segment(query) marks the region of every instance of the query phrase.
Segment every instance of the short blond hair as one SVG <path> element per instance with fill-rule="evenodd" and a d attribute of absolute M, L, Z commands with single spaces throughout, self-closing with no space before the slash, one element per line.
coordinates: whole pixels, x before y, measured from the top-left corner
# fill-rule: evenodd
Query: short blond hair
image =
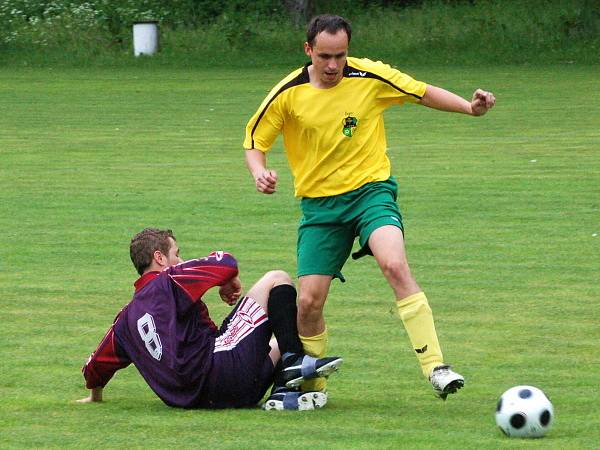
<path fill-rule="evenodd" d="M 134 266 L 139 274 L 142 275 L 152 263 L 153 255 L 156 250 L 158 250 L 167 256 L 171 246 L 170 238 L 176 240 L 171 229 L 163 230 L 156 228 L 146 228 L 133 237 L 130 244 L 130 256 Z"/>

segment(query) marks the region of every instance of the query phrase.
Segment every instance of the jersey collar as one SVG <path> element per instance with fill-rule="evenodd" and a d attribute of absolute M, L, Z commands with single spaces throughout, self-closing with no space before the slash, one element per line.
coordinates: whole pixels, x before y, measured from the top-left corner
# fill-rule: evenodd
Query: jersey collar
<path fill-rule="evenodd" d="M 309 76 L 308 67 L 312 65 L 312 61 L 307 61 L 304 65 L 302 70 L 301 77 L 304 82 L 309 82 Z M 346 61 L 346 63 L 343 69 L 343 77 L 347 77 L 350 72 L 351 68 L 348 65 L 348 61 Z"/>
<path fill-rule="evenodd" d="M 144 274 L 134 282 L 135 292 L 137 292 L 143 288 L 147 284 L 158 276 L 161 272 L 156 271 L 152 271 Z"/>

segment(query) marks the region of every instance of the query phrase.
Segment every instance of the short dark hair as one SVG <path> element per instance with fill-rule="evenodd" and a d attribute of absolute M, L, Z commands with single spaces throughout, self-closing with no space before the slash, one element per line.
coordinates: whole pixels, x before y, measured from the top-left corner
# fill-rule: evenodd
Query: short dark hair
<path fill-rule="evenodd" d="M 133 237 L 130 244 L 130 256 L 134 266 L 139 274 L 142 275 L 152 263 L 154 252 L 158 250 L 167 256 L 171 246 L 170 238 L 176 240 L 171 230 L 163 230 L 156 228 L 146 228 Z"/>
<path fill-rule="evenodd" d="M 340 16 L 335 15 L 323 14 L 324 15 L 319 15 L 312 18 L 307 27 L 307 42 L 312 47 L 315 43 L 316 36 L 323 31 L 326 31 L 331 34 L 336 34 L 339 30 L 343 30 L 346 32 L 348 39 L 348 43 L 350 43 L 352 32 L 350 22 Z"/>

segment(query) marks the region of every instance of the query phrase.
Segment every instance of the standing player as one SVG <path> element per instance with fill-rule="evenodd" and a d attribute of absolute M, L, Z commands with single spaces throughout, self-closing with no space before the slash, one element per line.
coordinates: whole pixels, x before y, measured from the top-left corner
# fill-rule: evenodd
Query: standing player
<path fill-rule="evenodd" d="M 220 297 L 229 305 L 234 305 L 242 295 L 236 260 L 229 253 L 215 252 L 204 258 L 182 262 L 175 238 L 170 230 L 147 228 L 132 238 L 130 249 L 132 262 L 141 276 L 135 283 L 135 293 L 131 302 L 123 308 L 96 350 L 82 369 L 90 395 L 79 402 L 101 401 L 104 387 L 117 371 L 133 363 L 150 387 L 167 405 L 186 408 L 229 408 L 254 406 L 260 401 L 269 387 L 274 383 L 272 394 L 264 405 L 264 409 L 315 409 L 325 405 L 328 397 L 322 392 L 299 392 L 298 387 L 307 379 L 329 375 L 342 364 L 341 357 L 317 359 L 304 355 L 297 331 L 296 291 L 289 276 L 283 271 L 269 271 L 252 287 L 218 329 L 209 316 L 208 309 L 201 297 L 210 287 L 219 286 Z M 276 341 L 270 339 L 274 333 Z"/>
<path fill-rule="evenodd" d="M 337 277 L 344 281 L 341 270 L 351 251 L 354 240 L 358 235 L 361 248 L 352 258 L 373 255 L 394 292 L 398 309 L 424 374 L 430 381 L 437 395 L 444 398 L 464 385 L 464 378 L 444 363 L 427 298 L 411 274 L 405 252 L 402 218 L 396 202 L 397 184 L 390 171 L 383 117 L 383 112 L 389 107 L 409 102 L 444 111 L 481 116 L 496 104 L 493 94 L 477 89 L 470 102 L 443 89 L 418 81 L 386 64 L 347 56 L 352 29 L 344 17 L 325 15 L 313 18 L 308 26 L 304 51 L 311 61 L 290 74 L 274 87 L 247 124 L 244 144 L 247 164 L 259 192 L 269 194 L 275 193 L 278 178 L 276 172 L 267 168 L 266 155 L 278 134 L 282 133 L 289 163 L 294 177 L 295 195 L 301 198 L 302 217 L 298 233 L 297 259 L 299 282 L 299 310 L 298 327 L 305 351 L 314 356 L 325 355 L 327 335 L 323 309 L 332 279 Z M 314 389 L 324 389 L 324 380 L 317 380 Z"/>

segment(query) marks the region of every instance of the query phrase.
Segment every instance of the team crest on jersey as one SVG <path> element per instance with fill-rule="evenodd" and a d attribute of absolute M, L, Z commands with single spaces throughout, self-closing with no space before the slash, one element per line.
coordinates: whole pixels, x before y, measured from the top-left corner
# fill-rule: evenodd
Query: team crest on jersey
<path fill-rule="evenodd" d="M 353 135 L 354 130 L 356 127 L 358 123 L 358 119 L 352 116 L 348 116 L 344 118 L 343 123 L 343 134 L 348 137 L 352 137 Z"/>

